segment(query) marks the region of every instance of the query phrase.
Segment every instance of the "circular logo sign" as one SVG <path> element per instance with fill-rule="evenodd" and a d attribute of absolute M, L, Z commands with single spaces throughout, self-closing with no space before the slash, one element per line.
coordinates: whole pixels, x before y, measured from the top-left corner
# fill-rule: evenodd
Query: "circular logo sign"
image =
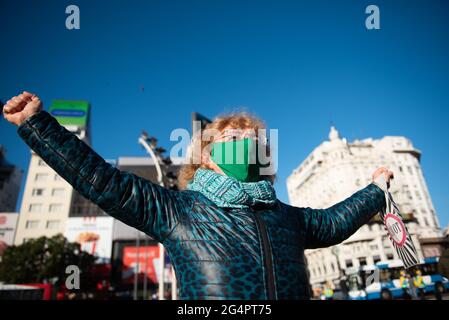
<path fill-rule="evenodd" d="M 386 228 L 392 240 L 400 247 L 404 245 L 406 238 L 406 232 L 405 227 L 401 219 L 394 215 L 390 213 L 389 213 L 385 216 L 384 220 Z"/>

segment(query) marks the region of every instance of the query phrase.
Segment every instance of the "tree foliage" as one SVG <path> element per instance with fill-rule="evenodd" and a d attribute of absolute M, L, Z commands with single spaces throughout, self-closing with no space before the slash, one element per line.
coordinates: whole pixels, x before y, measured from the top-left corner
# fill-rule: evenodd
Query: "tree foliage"
<path fill-rule="evenodd" d="M 66 272 L 66 267 L 70 265 L 76 265 L 80 270 L 82 275 L 88 275 L 95 261 L 95 257 L 81 250 L 79 243 L 69 242 L 63 235 L 59 234 L 50 238 L 44 237 L 29 240 L 20 245 L 8 247 L 4 252 L 0 264 L 0 282 L 13 284 L 28 283 L 52 283 L 56 285 L 62 285 L 67 276 Z"/>

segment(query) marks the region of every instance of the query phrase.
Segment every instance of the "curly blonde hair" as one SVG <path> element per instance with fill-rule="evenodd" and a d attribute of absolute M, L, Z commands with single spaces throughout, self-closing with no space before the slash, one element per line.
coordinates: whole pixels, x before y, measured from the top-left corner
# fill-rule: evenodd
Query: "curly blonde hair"
<path fill-rule="evenodd" d="M 258 117 L 248 112 L 244 111 L 242 112 L 236 112 L 219 115 L 210 123 L 206 125 L 204 129 L 200 131 L 192 138 L 191 147 L 196 143 L 200 143 L 201 154 L 204 149 L 214 141 L 213 135 L 210 140 L 202 140 L 202 132 L 208 130 L 217 130 L 221 132 L 226 129 L 251 129 L 255 131 L 256 137 L 259 129 L 266 129 L 265 123 Z M 180 189 L 185 189 L 194 176 L 196 171 L 201 168 L 211 169 L 209 165 L 201 161 L 198 163 L 190 159 L 181 167 L 178 177 L 178 185 Z M 274 182 L 275 174 L 264 177 L 269 181 Z M 267 142 L 266 147 L 267 156 L 269 154 L 270 148 Z"/>

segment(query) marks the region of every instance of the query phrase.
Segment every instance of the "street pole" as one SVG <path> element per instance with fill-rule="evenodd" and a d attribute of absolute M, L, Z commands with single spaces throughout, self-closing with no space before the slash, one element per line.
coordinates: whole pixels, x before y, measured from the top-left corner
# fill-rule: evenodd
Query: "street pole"
<path fill-rule="evenodd" d="M 138 141 L 145 149 L 153 160 L 157 173 L 157 179 L 160 186 L 164 187 L 163 177 L 159 159 L 156 155 L 154 151 L 152 145 L 148 144 L 147 140 L 143 134 Z M 159 300 L 164 300 L 165 282 L 164 283 L 165 271 L 165 249 L 161 243 L 159 243 L 159 253 L 160 273 L 159 286 L 158 290 Z"/>
<path fill-rule="evenodd" d="M 172 299 L 173 300 L 177 300 L 177 283 L 175 271 L 172 265 L 172 270 L 171 274 L 172 276 L 171 281 L 172 287 L 171 285 L 172 293 L 171 291 Z"/>
<path fill-rule="evenodd" d="M 340 265 L 340 261 L 339 256 L 340 250 L 338 246 L 333 246 L 331 249 L 331 253 L 335 256 L 338 269 L 339 275 L 339 279 L 343 276 L 343 272 L 341 267 Z"/>
<path fill-rule="evenodd" d="M 159 242 L 160 261 L 160 276 L 159 293 L 159 300 L 165 300 L 165 250 L 164 246 L 160 243 Z"/>
<path fill-rule="evenodd" d="M 145 249 L 144 256 L 144 276 L 143 295 L 143 299 L 146 300 L 147 300 L 147 294 L 148 278 L 147 269 L 148 251 L 148 241 L 147 237 L 145 237 L 144 242 L 144 251 Z"/>
<path fill-rule="evenodd" d="M 138 278 L 140 266 L 139 263 L 140 236 L 140 232 L 141 231 L 137 230 L 136 247 L 136 263 L 134 275 L 134 300 L 138 300 Z"/>

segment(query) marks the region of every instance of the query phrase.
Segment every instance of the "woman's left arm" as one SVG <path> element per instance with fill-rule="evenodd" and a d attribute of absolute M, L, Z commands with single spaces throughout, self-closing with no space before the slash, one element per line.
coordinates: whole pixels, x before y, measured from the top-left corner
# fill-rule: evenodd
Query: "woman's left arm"
<path fill-rule="evenodd" d="M 327 209 L 322 209 L 302 208 L 303 212 L 303 216 L 306 231 L 305 240 L 305 249 L 331 246 L 339 243 L 350 237 L 354 233 L 385 207 L 385 193 L 389 180 L 394 175 L 385 168 L 379 168 L 373 175 L 373 182 L 363 189 L 355 193 L 351 196 L 343 201 L 338 203 Z"/>

